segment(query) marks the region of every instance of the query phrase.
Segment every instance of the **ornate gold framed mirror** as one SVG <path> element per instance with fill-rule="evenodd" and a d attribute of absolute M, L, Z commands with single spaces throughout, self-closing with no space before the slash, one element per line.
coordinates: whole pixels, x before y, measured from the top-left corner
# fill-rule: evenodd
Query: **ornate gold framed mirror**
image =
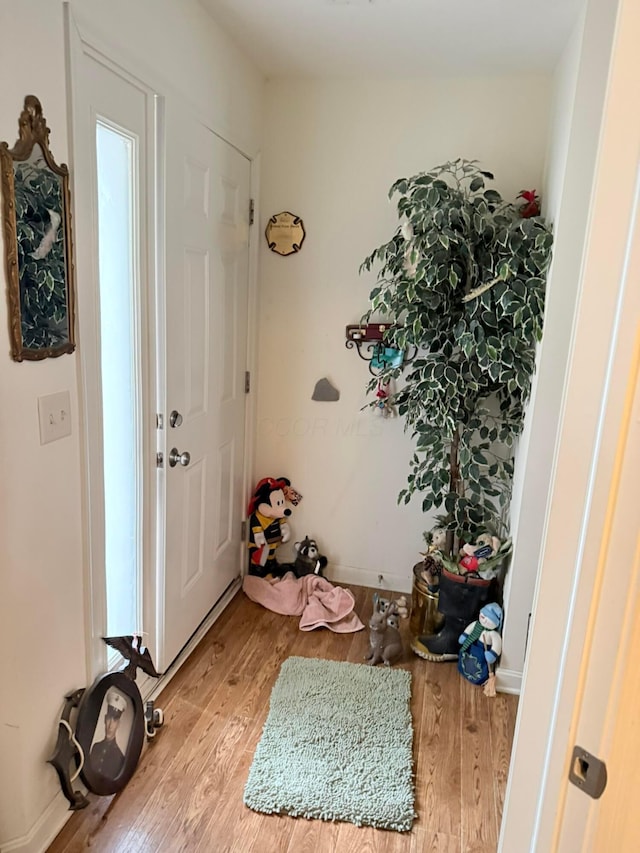
<path fill-rule="evenodd" d="M 0 180 L 3 201 L 2 212 L 7 280 L 12 357 L 17 361 L 42 359 L 72 352 L 75 348 L 74 331 L 74 276 L 72 252 L 69 175 L 66 165 L 56 163 L 49 149 L 49 131 L 38 97 L 27 95 L 19 119 L 19 138 L 11 150 L 6 142 L 0 143 Z"/>

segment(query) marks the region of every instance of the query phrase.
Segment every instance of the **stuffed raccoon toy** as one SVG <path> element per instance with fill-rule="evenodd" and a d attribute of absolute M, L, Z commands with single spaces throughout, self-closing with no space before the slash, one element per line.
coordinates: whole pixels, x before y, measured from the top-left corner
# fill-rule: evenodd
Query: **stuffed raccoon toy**
<path fill-rule="evenodd" d="M 297 577 L 301 577 L 308 574 L 317 574 L 323 577 L 323 571 L 327 564 L 327 558 L 319 554 L 318 548 L 315 540 L 307 536 L 300 542 L 296 542 L 295 547 L 297 554 L 294 564 L 294 571 Z"/>

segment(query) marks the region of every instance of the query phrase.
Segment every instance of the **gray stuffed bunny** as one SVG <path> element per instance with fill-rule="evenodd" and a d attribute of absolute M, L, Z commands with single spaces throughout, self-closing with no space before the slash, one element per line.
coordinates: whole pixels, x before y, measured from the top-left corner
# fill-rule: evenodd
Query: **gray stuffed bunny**
<path fill-rule="evenodd" d="M 403 652 L 402 640 L 398 627 L 398 611 L 396 603 L 392 602 L 385 606 L 375 594 L 373 612 L 369 622 L 369 634 L 370 649 L 365 658 L 371 666 L 381 662 L 388 666 L 402 656 Z"/>

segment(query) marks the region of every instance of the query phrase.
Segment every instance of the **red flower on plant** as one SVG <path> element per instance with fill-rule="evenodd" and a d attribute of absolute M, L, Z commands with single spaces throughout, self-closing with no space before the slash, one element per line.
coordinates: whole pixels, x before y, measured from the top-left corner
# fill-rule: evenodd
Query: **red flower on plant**
<path fill-rule="evenodd" d="M 522 198 L 525 202 L 519 206 L 518 210 L 522 218 L 528 218 L 540 215 L 540 200 L 535 190 L 522 190 L 519 194 L 517 198 Z"/>

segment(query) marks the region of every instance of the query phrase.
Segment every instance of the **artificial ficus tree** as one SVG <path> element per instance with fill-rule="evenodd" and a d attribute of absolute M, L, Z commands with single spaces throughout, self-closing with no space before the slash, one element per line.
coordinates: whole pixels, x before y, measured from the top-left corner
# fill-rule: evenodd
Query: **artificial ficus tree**
<path fill-rule="evenodd" d="M 546 272 L 551 258 L 552 234 L 527 194 L 522 207 L 504 201 L 498 191 L 486 187 L 494 175 L 479 168 L 476 161 L 456 160 L 410 178 L 395 181 L 388 195 L 397 197 L 399 224 L 392 238 L 365 258 L 360 271 L 379 265 L 377 283 L 371 292 L 367 321 L 374 314 L 392 323 L 385 344 L 403 350 L 415 346 L 418 356 L 406 366 L 384 369 L 382 379 L 403 376 L 403 383 L 392 400 L 417 442 L 406 485 L 398 499 L 407 503 L 415 493 L 421 494 L 423 511 L 440 510 L 440 520 L 451 532 L 448 538 L 449 557 L 453 557 L 454 531 L 468 539 L 486 530 L 505 535 L 504 519 L 511 493 L 514 441 L 521 431 L 535 365 L 536 345 L 542 336 Z"/>

